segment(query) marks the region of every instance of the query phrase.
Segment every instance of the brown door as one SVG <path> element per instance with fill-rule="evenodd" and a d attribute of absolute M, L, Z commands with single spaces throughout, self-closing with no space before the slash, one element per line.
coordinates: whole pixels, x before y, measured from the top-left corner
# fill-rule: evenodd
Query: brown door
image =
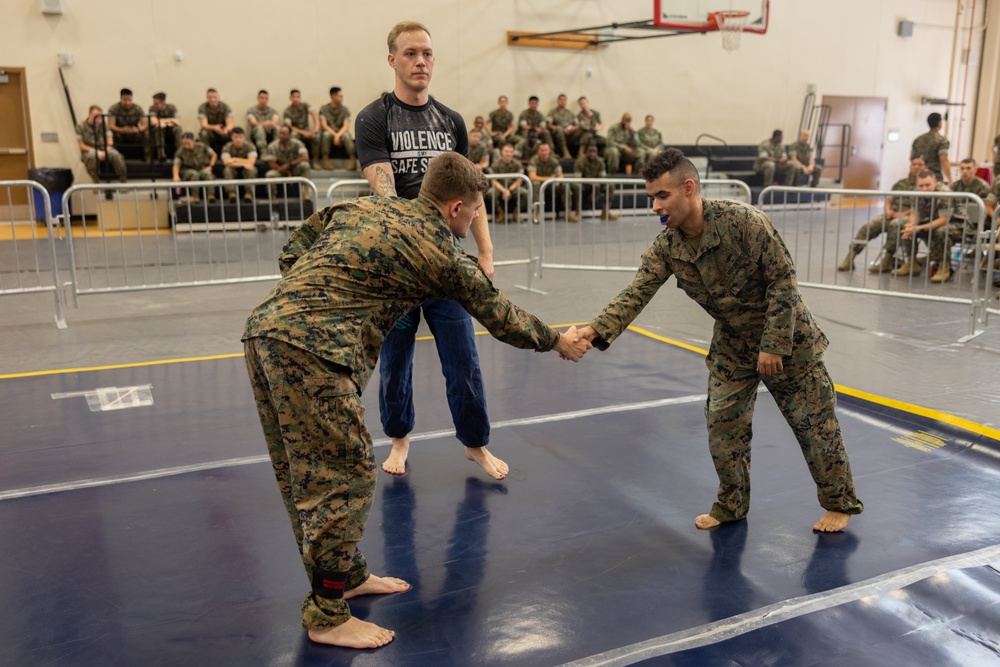
<path fill-rule="evenodd" d="M 823 96 L 821 103 L 830 107 L 830 120 L 826 131 L 822 156 L 824 160 L 823 178 L 837 179 L 842 172 L 838 166 L 844 160 L 842 187 L 849 189 L 879 189 L 887 102 L 886 98 L 861 97 Z"/>
<path fill-rule="evenodd" d="M 0 119 L 4 119 L 0 123 L 0 181 L 26 179 L 28 170 L 33 164 L 30 125 L 28 114 L 28 102 L 24 68 L 0 68 Z M 13 194 L 15 206 L 27 205 L 27 188 L 16 188 Z M 6 187 L 0 190 L 0 205 L 9 205 Z"/>

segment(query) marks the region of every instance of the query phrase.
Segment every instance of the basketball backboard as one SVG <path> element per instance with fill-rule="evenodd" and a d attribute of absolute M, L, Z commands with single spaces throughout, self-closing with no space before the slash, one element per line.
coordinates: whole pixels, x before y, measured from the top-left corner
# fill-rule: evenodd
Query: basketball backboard
<path fill-rule="evenodd" d="M 769 0 L 654 0 L 654 14 L 653 23 L 659 27 L 681 31 L 706 32 L 718 30 L 718 26 L 712 18 L 713 13 L 723 11 L 746 11 L 750 13 L 743 31 L 758 34 L 766 33 L 768 25 Z"/>

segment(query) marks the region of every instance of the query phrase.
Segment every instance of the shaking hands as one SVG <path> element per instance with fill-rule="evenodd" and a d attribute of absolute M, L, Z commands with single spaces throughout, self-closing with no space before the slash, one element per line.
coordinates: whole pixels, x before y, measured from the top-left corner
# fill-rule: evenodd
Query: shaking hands
<path fill-rule="evenodd" d="M 562 359 L 578 362 L 592 346 L 591 341 L 596 337 L 596 333 L 591 327 L 586 326 L 578 330 L 575 326 L 570 328 L 565 332 L 561 333 L 559 340 L 554 349 L 557 351 Z"/>

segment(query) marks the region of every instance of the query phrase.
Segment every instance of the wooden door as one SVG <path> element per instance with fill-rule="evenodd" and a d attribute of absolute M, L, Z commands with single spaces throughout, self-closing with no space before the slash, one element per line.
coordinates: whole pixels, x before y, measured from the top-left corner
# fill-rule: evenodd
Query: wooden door
<path fill-rule="evenodd" d="M 846 161 L 840 186 L 849 189 L 880 189 L 880 168 L 882 159 L 887 102 L 886 98 L 866 97 L 824 96 L 821 103 L 830 107 L 830 118 L 822 156 L 825 162 L 823 174 L 824 178 L 837 178 L 840 172 L 837 166 L 840 162 L 842 151 L 840 144 L 844 144 L 843 151 Z"/>
<path fill-rule="evenodd" d="M 28 113 L 28 101 L 24 68 L 0 68 L 0 119 L 4 119 L 0 123 L 0 181 L 11 180 L 23 180 L 27 178 L 28 169 L 33 166 L 33 153 L 31 141 L 30 121 Z M 16 188 L 13 193 L 14 205 L 18 206 L 27 205 L 27 188 Z M 6 189 L 0 189 L 0 205 L 9 205 Z"/>

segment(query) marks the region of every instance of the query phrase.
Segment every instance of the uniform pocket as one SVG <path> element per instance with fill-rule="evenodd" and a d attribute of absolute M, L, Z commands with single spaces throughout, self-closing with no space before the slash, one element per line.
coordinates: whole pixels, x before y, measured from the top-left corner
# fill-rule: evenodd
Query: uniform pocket
<path fill-rule="evenodd" d="M 371 451 L 372 444 L 364 420 L 364 409 L 353 382 L 345 375 L 312 377 L 303 381 L 303 388 L 309 402 L 308 412 L 316 421 L 317 431 L 323 441 L 318 449 L 321 459 L 331 462 L 353 462 L 367 458 Z"/>

